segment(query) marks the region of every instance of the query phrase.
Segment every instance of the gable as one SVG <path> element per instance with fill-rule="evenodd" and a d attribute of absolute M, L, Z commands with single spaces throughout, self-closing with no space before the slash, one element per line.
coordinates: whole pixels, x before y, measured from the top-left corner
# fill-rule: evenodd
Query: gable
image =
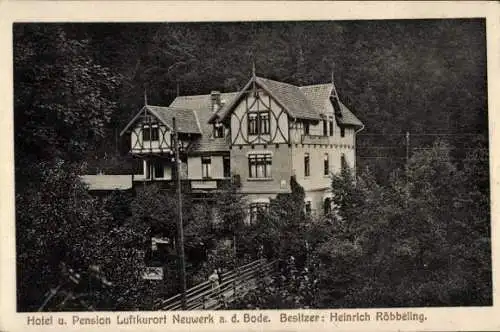
<path fill-rule="evenodd" d="M 127 132 L 137 123 L 144 119 L 145 116 L 148 115 L 155 117 L 158 121 L 161 121 L 158 116 L 154 114 L 150 111 L 144 106 L 129 122 L 120 133 L 120 136 L 122 136 Z M 170 126 L 169 129 L 171 129 Z"/>
<path fill-rule="evenodd" d="M 169 130 L 173 130 L 173 120 L 175 117 L 177 129 L 179 133 L 196 134 L 201 134 L 199 122 L 196 114 L 193 110 L 176 108 L 158 106 L 146 105 L 137 113 L 121 132 L 120 137 L 125 133 L 144 116 L 151 115 L 162 124 L 166 126 Z"/>
<path fill-rule="evenodd" d="M 236 105 L 230 114 L 231 132 L 231 145 L 266 144 L 288 143 L 288 134 L 289 116 L 282 106 L 269 94 L 262 89 L 258 89 L 254 92 L 246 93 Z"/>
<path fill-rule="evenodd" d="M 292 85 L 255 76 L 251 79 L 233 100 L 233 101 L 225 106 L 211 117 L 209 121 L 212 123 L 216 121 L 224 121 L 230 114 L 246 94 L 247 94 L 256 88 L 265 91 L 276 103 L 282 107 L 291 118 L 312 120 L 315 121 L 321 120 L 321 116 L 315 109 L 313 105 L 297 86 Z"/>

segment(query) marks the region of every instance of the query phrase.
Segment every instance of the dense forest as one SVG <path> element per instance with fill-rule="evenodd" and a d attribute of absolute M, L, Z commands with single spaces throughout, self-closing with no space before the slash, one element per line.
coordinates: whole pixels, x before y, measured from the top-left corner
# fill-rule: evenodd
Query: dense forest
<path fill-rule="evenodd" d="M 329 82 L 333 71 L 341 98 L 367 126 L 358 139 L 358 165 L 372 164 L 385 170 L 400 166 L 405 156 L 405 132 L 410 131 L 412 147 L 426 148 L 437 138 L 450 139 L 463 150 L 475 147 L 478 139 L 487 139 L 486 56 L 484 21 L 478 20 L 408 20 L 405 21 L 248 23 L 136 25 L 90 26 L 87 31 L 96 57 L 101 64 L 123 75 L 126 81 L 119 95 L 120 110 L 113 119 L 112 124 L 122 126 L 142 104 L 145 88 L 151 104 L 168 105 L 178 92 L 182 95 L 205 94 L 212 90 L 235 91 L 242 87 L 250 77 L 252 62 L 256 63 L 257 73 L 262 76 L 299 85 Z"/>
<path fill-rule="evenodd" d="M 273 307 L 278 292 L 286 291 L 299 301 L 281 302 L 284 307 L 446 305 L 491 305 L 491 285 L 487 95 L 485 21 L 480 19 L 433 20 L 294 22 L 30 24 L 14 24 L 14 103 L 18 285 L 19 310 L 35 310 L 47 289 L 58 283 L 60 262 L 69 260 L 84 267 L 98 262 L 120 278 L 114 308 L 147 308 L 148 302 L 140 302 L 156 291 L 133 273 L 143 263 L 138 249 L 150 232 L 143 222 L 145 217 L 175 231 L 175 226 L 167 223 L 169 200 L 156 202 L 154 191 L 139 192 L 136 197 L 91 197 L 77 178 L 102 168 L 107 173 L 130 173 L 134 168 L 118 133 L 143 104 L 145 91 L 150 104 L 167 106 L 176 95 L 207 94 L 212 90 L 236 91 L 248 81 L 254 62 L 258 75 L 298 85 L 330 82 L 333 73 L 340 98 L 367 126 L 357 138 L 357 182 L 346 173 L 333 181 L 332 187 L 347 194 L 339 196 L 339 212 L 315 223 L 331 236 L 326 240 L 315 227 L 296 233 L 305 217 L 290 205 L 300 188 L 290 197 L 277 199 L 277 207 L 264 217 L 260 229 L 240 229 L 238 209 L 227 211 L 225 233 L 241 233 L 241 238 L 256 240 L 241 243 L 241 252 L 255 252 L 252 243 L 266 243 L 280 251 L 266 253 L 286 261 L 290 255 L 301 258 L 304 236 L 311 237 L 311 257 L 297 259 L 298 268 L 287 266 L 284 275 L 308 282 L 293 286 L 263 287 L 253 298 L 265 299 L 256 306 Z M 209 243 L 216 250 L 216 239 L 226 236 L 217 229 L 208 231 L 207 217 L 187 203 L 188 243 L 196 253 L 196 243 Z M 224 255 L 192 259 L 191 271 L 194 275 Z M 219 200 L 240 207 L 232 194 Z M 120 257 L 128 257 L 127 262 L 119 266 Z M 308 275 L 293 276 L 306 268 Z M 151 205 L 138 204 L 146 198 Z M 276 211 L 289 211 L 290 216 Z"/>

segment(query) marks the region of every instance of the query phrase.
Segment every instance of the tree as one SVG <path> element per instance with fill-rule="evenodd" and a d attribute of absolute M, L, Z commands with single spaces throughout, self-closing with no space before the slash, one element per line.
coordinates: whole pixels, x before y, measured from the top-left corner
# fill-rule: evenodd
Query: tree
<path fill-rule="evenodd" d="M 405 216 L 413 231 L 407 235 L 414 239 L 415 269 L 421 271 L 420 275 L 422 295 L 419 301 L 448 305 L 452 304 L 459 305 L 485 305 L 491 301 L 491 290 L 488 286 L 491 278 L 490 241 L 490 218 L 487 212 L 477 210 L 478 204 L 483 206 L 488 200 L 488 186 L 479 186 L 480 190 L 470 190 L 471 186 L 478 188 L 485 173 L 484 161 L 476 160 L 464 160 L 465 168 L 462 170 L 452 162 L 449 145 L 436 141 L 433 148 L 414 155 L 411 159 L 406 171 L 407 180 L 405 193 L 408 198 L 408 207 Z M 483 164 L 480 172 L 473 174 L 469 173 L 471 161 L 477 164 Z M 436 299 L 435 287 L 441 288 Z M 477 286 L 478 278 L 484 286 Z"/>
<path fill-rule="evenodd" d="M 79 40 L 68 37 L 67 27 L 56 24 L 14 24 L 14 113 L 16 160 L 17 185 L 29 179 L 33 174 L 25 171 L 25 164 L 51 160 L 58 158 L 75 161 L 82 159 L 84 152 L 96 145 L 98 141 L 104 137 L 104 127 L 117 105 L 113 100 L 115 91 L 120 82 L 119 76 L 110 72 L 107 68 L 101 66 L 93 60 L 89 53 L 86 40 Z"/>
<path fill-rule="evenodd" d="M 320 264 L 319 283 L 319 305 L 323 307 L 369 307 L 485 305 L 491 302 L 491 264 L 489 253 L 489 215 L 477 211 L 477 204 L 485 204 L 487 200 L 484 190 L 477 188 L 478 175 L 470 176 L 468 166 L 462 172 L 451 160 L 449 146 L 437 141 L 432 148 L 414 154 L 407 165 L 404 173 L 392 175 L 391 186 L 380 186 L 368 172 L 354 184 L 347 172 L 332 182 L 340 219 L 333 215 L 325 219 L 324 229 L 328 239 L 315 248 Z M 469 181 L 468 187 L 475 187 L 480 190 L 472 191 L 461 184 L 464 180 Z"/>
<path fill-rule="evenodd" d="M 317 267 L 314 257 L 310 256 L 311 251 L 308 245 L 315 241 L 310 239 L 315 236 L 313 222 L 304 213 L 304 190 L 292 176 L 291 181 L 291 193 L 285 194 L 279 194 L 271 202 L 269 211 L 261 213 L 256 224 L 245 227 L 245 236 L 244 251 L 255 254 L 263 245 L 263 256 L 271 260 L 277 260 L 278 272 L 271 277 L 260 280 L 257 288 L 232 304 L 232 309 L 241 309 L 256 308 L 265 309 L 288 308 L 301 308 L 314 307 L 316 303 L 317 287 Z"/>
<path fill-rule="evenodd" d="M 39 167 L 42 173 L 42 181 L 26 189 L 21 193 L 16 193 L 16 241 L 18 265 L 18 304 L 20 310 L 34 309 L 41 304 L 42 294 L 50 287 L 54 287 L 60 282 L 59 265 L 62 260 L 72 266 L 84 267 L 94 263 L 92 255 L 87 252 L 90 239 L 93 234 L 106 227 L 111 217 L 104 209 L 100 201 L 90 197 L 84 185 L 77 179 L 79 170 L 61 161 L 52 167 L 42 163 Z"/>
<path fill-rule="evenodd" d="M 255 255 L 259 251 L 259 247 L 263 246 L 263 254 L 267 257 L 286 261 L 290 256 L 294 256 L 301 261 L 301 265 L 304 262 L 305 242 L 303 235 L 307 222 L 304 211 L 304 198 L 305 196 L 303 188 L 296 182 L 295 178 L 291 177 L 291 193 L 285 194 L 278 194 L 275 199 L 271 200 L 268 211 L 260 211 L 256 223 L 242 228 L 244 232 L 242 236 L 244 251 Z"/>
<path fill-rule="evenodd" d="M 201 201 L 196 203 L 197 209 L 204 217 L 206 226 L 202 232 L 197 232 L 199 236 L 203 236 L 204 249 L 206 254 L 203 261 L 199 261 L 199 265 L 193 266 L 194 279 L 200 282 L 206 281 L 208 276 L 216 269 L 227 270 L 231 270 L 236 268 L 243 263 L 246 258 L 247 249 L 245 246 L 246 240 L 246 226 L 244 223 L 247 213 L 243 195 L 234 184 L 227 184 L 212 195 Z M 201 217 L 193 216 L 193 225 L 198 225 Z"/>
<path fill-rule="evenodd" d="M 112 74 L 105 68 L 94 62 L 88 51 L 86 41 L 68 37 L 67 26 L 43 24 L 14 24 L 14 108 L 16 191 L 16 235 L 18 291 L 18 310 L 36 310 L 46 290 L 61 282 L 59 263 L 63 261 L 72 266 L 85 269 L 94 262 L 95 256 L 86 250 L 94 248 L 90 238 L 97 233 L 104 237 L 103 230 L 108 228 L 111 217 L 101 201 L 90 196 L 78 177 L 83 171 L 79 163 L 87 150 L 104 137 L 104 127 L 116 105 L 111 99 L 119 81 L 118 76 Z"/>

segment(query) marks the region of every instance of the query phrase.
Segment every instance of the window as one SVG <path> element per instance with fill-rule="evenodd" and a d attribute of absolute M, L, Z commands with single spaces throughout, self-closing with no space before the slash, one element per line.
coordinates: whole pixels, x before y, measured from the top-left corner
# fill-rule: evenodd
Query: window
<path fill-rule="evenodd" d="M 271 172 L 272 158 L 271 154 L 252 154 L 248 156 L 249 162 L 249 178 L 271 178 Z"/>
<path fill-rule="evenodd" d="M 153 127 L 145 126 L 144 128 L 143 126 L 142 135 L 143 141 L 158 141 L 159 137 L 159 128 L 157 127 Z"/>
<path fill-rule="evenodd" d="M 270 119 L 269 110 L 264 112 L 248 112 L 248 135 L 269 134 L 270 132 Z"/>
<path fill-rule="evenodd" d="M 341 158 L 341 169 L 345 169 L 347 166 L 346 157 L 345 159 L 345 154 L 342 153 Z"/>
<path fill-rule="evenodd" d="M 343 127 L 339 128 L 341 129 L 341 137 L 345 137 L 345 128 Z"/>
<path fill-rule="evenodd" d="M 226 156 L 224 157 L 223 158 L 223 176 L 225 177 L 229 177 L 231 176 L 230 163 L 230 158 Z"/>
<path fill-rule="evenodd" d="M 323 121 L 323 136 L 327 136 L 328 132 L 328 123 L 326 119 L 324 120 Z"/>
<path fill-rule="evenodd" d="M 307 176 L 305 177 L 310 176 L 310 158 L 309 153 L 305 153 L 304 158 L 304 175 Z"/>
<path fill-rule="evenodd" d="M 329 175 L 329 157 L 328 153 L 325 153 L 324 156 L 324 175 Z"/>
<path fill-rule="evenodd" d="M 305 212 L 306 216 L 311 216 L 311 212 L 312 210 L 311 205 L 311 201 L 306 201 L 304 207 Z"/>
<path fill-rule="evenodd" d="M 254 135 L 258 134 L 257 129 L 257 120 L 258 114 L 256 113 L 248 113 L 248 134 L 250 135 Z"/>
<path fill-rule="evenodd" d="M 217 138 L 223 138 L 224 136 L 224 126 L 222 124 L 218 123 L 217 122 L 214 126 L 214 137 Z"/>
<path fill-rule="evenodd" d="M 152 127 L 151 130 L 151 140 L 154 141 L 158 141 L 159 139 L 159 128 L 157 127 Z"/>
<path fill-rule="evenodd" d="M 251 203 L 250 205 L 250 209 L 249 213 L 250 217 L 250 224 L 255 224 L 259 219 L 259 217 L 268 212 L 269 208 L 269 203 L 264 202 L 261 202 L 257 203 Z"/>
<path fill-rule="evenodd" d="M 210 172 L 211 162 L 211 158 L 209 157 L 202 157 L 202 178 L 210 178 Z"/>
<path fill-rule="evenodd" d="M 269 112 L 260 112 L 259 115 L 260 133 L 263 134 L 269 134 L 270 132 L 270 125 Z"/>
<path fill-rule="evenodd" d="M 150 179 L 151 176 L 150 171 L 150 163 L 149 161 L 145 161 L 144 164 L 144 171 L 145 179 Z"/>
<path fill-rule="evenodd" d="M 162 161 L 161 160 L 158 160 L 154 161 L 145 161 L 144 164 L 144 173 L 145 179 L 160 179 L 164 178 L 164 165 Z"/>
<path fill-rule="evenodd" d="M 160 161 L 156 161 L 154 164 L 154 174 L 155 178 L 163 178 L 164 176 L 164 167 L 162 162 Z"/>
<path fill-rule="evenodd" d="M 334 123 L 332 118 L 330 118 L 329 125 L 329 135 L 332 136 L 333 136 Z"/>
<path fill-rule="evenodd" d="M 309 124 L 308 122 L 304 122 L 304 135 L 309 135 Z"/>
<path fill-rule="evenodd" d="M 151 132 L 150 131 L 150 127 L 143 127 L 142 132 L 142 137 L 143 141 L 150 141 L 150 136 Z"/>

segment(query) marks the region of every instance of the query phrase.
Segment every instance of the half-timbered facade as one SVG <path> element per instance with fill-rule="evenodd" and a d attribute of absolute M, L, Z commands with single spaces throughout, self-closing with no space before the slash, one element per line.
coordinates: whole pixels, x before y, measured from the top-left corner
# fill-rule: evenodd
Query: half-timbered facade
<path fill-rule="evenodd" d="M 187 180 L 193 190 L 208 191 L 220 188 L 222 181 L 237 181 L 250 204 L 251 211 L 266 207 L 270 200 L 278 194 L 290 192 L 290 180 L 293 175 L 306 192 L 305 210 L 309 212 L 329 210 L 330 195 L 330 173 L 339 172 L 343 164 L 355 169 L 355 155 L 356 133 L 363 129 L 363 124 L 340 100 L 333 83 L 322 84 L 299 87 L 253 75 L 241 91 L 226 93 L 215 91 L 207 95 L 179 96 L 167 107 L 145 105 L 121 132 L 130 136 L 130 153 L 143 160 L 143 174 L 134 175 L 134 182 L 151 181 L 170 181 L 173 177 L 174 164 L 172 142 L 173 118 L 176 118 L 181 148 L 181 178 Z"/>

